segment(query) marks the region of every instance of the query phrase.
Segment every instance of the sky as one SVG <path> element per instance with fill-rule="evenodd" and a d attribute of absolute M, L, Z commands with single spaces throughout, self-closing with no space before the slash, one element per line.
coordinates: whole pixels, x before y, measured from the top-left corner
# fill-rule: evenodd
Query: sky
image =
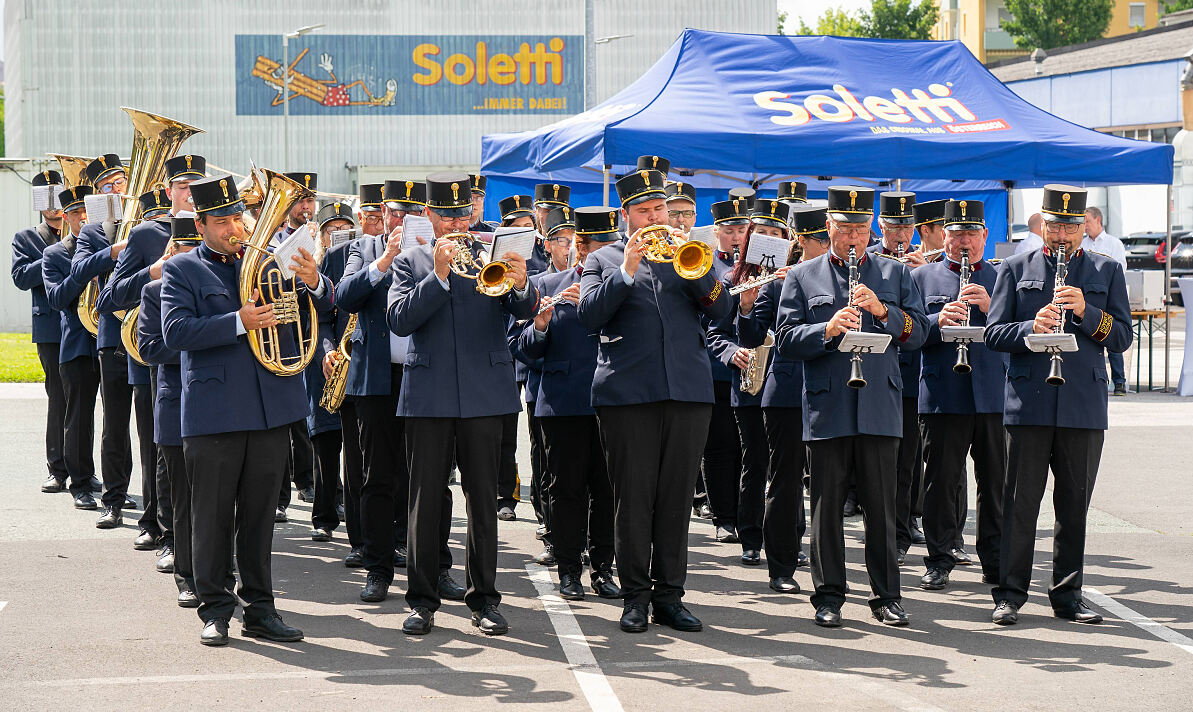
<path fill-rule="evenodd" d="M 810 27 L 815 28 L 816 21 L 827 9 L 842 8 L 848 11 L 854 11 L 871 6 L 870 0 L 778 0 L 778 11 L 787 11 L 789 16 L 787 22 L 788 32 L 798 28 L 801 20 Z"/>

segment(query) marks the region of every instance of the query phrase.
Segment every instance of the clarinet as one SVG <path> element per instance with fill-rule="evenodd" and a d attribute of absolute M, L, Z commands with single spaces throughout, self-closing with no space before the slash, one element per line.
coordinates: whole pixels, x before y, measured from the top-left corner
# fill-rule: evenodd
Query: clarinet
<path fill-rule="evenodd" d="M 968 342 L 958 342 L 957 347 L 957 359 L 953 369 L 957 374 L 969 374 L 973 369 L 969 363 Z M 961 250 L 959 299 L 962 291 L 968 286 L 971 276 L 971 271 L 968 248 Z M 965 301 L 965 316 L 960 326 L 970 327 L 971 306 Z"/>
<path fill-rule="evenodd" d="M 859 272 L 857 252 L 855 247 L 850 247 L 848 257 L 848 291 L 847 306 L 853 306 L 854 294 L 859 284 Z M 854 352 L 851 357 L 851 371 L 847 386 L 851 388 L 858 389 L 865 387 L 866 383 L 862 371 L 860 353 Z M 861 327 L 850 330 L 859 331 Z"/>
<path fill-rule="evenodd" d="M 1058 321 L 1052 332 L 1058 334 L 1064 332 L 1065 309 L 1059 305 L 1057 294 L 1058 290 L 1066 285 L 1067 271 L 1066 246 L 1061 242 L 1057 247 L 1057 259 L 1054 286 L 1054 295 L 1052 303 L 1060 308 L 1060 313 Z M 1066 383 L 1062 373 L 1062 366 L 1063 358 L 1058 351 L 1051 354 L 1050 371 L 1045 381 L 1050 385 L 1060 386 Z"/>

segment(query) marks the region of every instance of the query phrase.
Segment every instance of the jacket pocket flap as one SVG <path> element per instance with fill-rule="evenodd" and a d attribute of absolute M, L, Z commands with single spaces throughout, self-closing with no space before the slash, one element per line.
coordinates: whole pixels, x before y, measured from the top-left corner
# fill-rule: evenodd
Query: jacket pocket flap
<path fill-rule="evenodd" d="M 186 370 L 186 380 L 187 384 L 202 382 L 210 380 L 220 382 L 224 381 L 224 365 L 212 365 L 208 366 L 200 366 Z"/>
<path fill-rule="evenodd" d="M 429 354 L 410 352 L 406 356 L 404 365 L 408 367 L 416 367 L 421 366 L 425 367 L 429 366 Z"/>
<path fill-rule="evenodd" d="M 1031 374 L 1030 364 L 1011 364 L 1007 370 L 1007 376 L 1009 380 L 1029 379 Z"/>
<path fill-rule="evenodd" d="M 805 390 L 809 393 L 819 393 L 828 392 L 831 388 L 831 380 L 826 377 L 818 377 L 805 379 Z"/>
<path fill-rule="evenodd" d="M 565 374 L 570 372 L 570 361 L 550 361 L 543 363 L 542 370 L 545 373 L 561 373 Z"/>
<path fill-rule="evenodd" d="M 879 301 L 890 304 L 894 304 L 898 302 L 898 294 L 891 291 L 876 291 L 875 294 Z"/>
<path fill-rule="evenodd" d="M 932 364 L 923 364 L 921 374 L 924 377 L 939 377 L 941 372 L 939 366 Z"/>
<path fill-rule="evenodd" d="M 807 303 L 810 308 L 821 306 L 831 305 L 835 302 L 835 295 L 816 295 L 807 298 Z"/>
<path fill-rule="evenodd" d="M 927 295 L 925 298 L 925 305 L 940 304 L 946 304 L 954 300 L 946 295 Z"/>
<path fill-rule="evenodd" d="M 1100 281 L 1096 281 L 1081 285 L 1081 289 L 1086 292 L 1107 293 L 1108 289 L 1105 283 Z"/>
<path fill-rule="evenodd" d="M 787 376 L 791 376 L 794 372 L 795 364 L 790 362 L 774 362 L 772 365 L 772 370 L 777 374 L 781 374 Z"/>
<path fill-rule="evenodd" d="M 1044 286 L 1043 280 L 1029 279 L 1024 279 L 1017 282 L 1016 289 L 1027 289 L 1042 290 Z"/>
<path fill-rule="evenodd" d="M 490 361 L 491 365 L 495 366 L 504 363 L 512 363 L 512 356 L 508 349 L 489 351 Z"/>
<path fill-rule="evenodd" d="M 227 289 L 221 285 L 202 285 L 200 288 L 200 294 L 203 299 L 211 296 L 229 296 L 229 293 Z"/>
<path fill-rule="evenodd" d="M 894 373 L 896 374 L 890 374 L 888 378 L 890 385 L 897 390 L 902 390 L 903 385 L 902 378 L 900 374 Z"/>

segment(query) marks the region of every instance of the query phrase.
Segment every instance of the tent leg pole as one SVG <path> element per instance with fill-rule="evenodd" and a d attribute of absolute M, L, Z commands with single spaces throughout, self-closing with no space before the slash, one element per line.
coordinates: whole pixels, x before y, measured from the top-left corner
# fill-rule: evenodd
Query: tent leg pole
<path fill-rule="evenodd" d="M 1011 243 L 1013 219 L 1013 199 L 1012 184 L 1009 180 L 1005 182 L 1007 197 L 1007 212 L 1006 235 L 1006 240 L 1009 245 Z"/>
<path fill-rule="evenodd" d="M 1171 262 L 1173 210 L 1173 196 L 1172 185 L 1167 186 L 1166 235 L 1165 284 L 1165 329 L 1164 352 L 1164 392 L 1170 392 L 1170 378 L 1169 374 L 1170 362 L 1171 306 Z"/>
<path fill-rule="evenodd" d="M 610 166 L 606 164 L 603 166 L 602 173 L 602 179 L 603 203 L 603 207 L 609 207 L 609 188 L 610 190 L 609 181 L 610 177 L 609 172 Z"/>

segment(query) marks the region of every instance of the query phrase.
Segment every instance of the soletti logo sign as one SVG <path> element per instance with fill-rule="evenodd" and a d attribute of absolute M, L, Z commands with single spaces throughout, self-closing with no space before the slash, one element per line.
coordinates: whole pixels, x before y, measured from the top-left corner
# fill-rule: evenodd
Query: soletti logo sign
<path fill-rule="evenodd" d="M 944 84 L 932 83 L 927 90 L 913 88 L 908 92 L 900 88 L 891 88 L 891 98 L 874 95 L 859 98 L 842 84 L 832 85 L 832 93 L 812 93 L 800 100 L 782 91 L 764 91 L 753 94 L 756 106 L 773 113 L 768 119 L 778 126 L 797 127 L 820 121 L 843 123 L 857 121 L 871 122 L 870 131 L 876 134 L 915 133 L 921 134 L 968 133 L 1004 130 L 1011 128 L 1002 118 L 980 119 L 963 102 L 952 96 L 952 82 Z"/>

